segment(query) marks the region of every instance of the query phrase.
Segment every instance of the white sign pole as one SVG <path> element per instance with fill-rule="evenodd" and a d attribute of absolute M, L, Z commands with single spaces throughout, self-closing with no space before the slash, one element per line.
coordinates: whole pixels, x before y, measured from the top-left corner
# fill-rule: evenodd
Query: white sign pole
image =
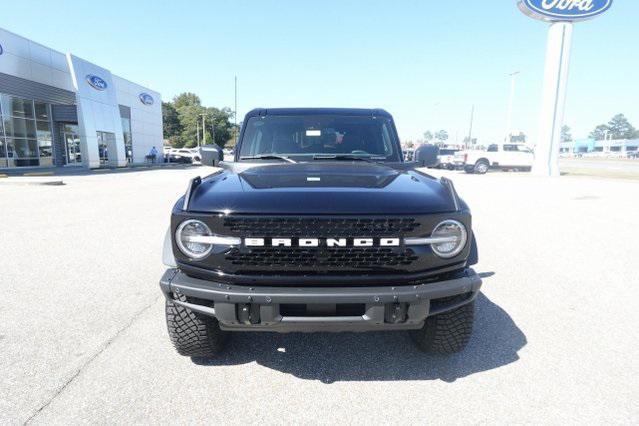
<path fill-rule="evenodd" d="M 539 128 L 535 150 L 535 160 L 533 171 L 536 175 L 549 176 L 560 176 L 558 160 L 561 134 L 563 124 L 572 38 L 573 24 L 569 22 L 556 22 L 551 24 L 549 29 L 544 78 Z"/>

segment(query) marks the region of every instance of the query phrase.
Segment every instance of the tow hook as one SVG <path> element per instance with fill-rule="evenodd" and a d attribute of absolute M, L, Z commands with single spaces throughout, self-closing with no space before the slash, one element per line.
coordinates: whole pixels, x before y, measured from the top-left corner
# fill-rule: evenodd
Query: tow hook
<path fill-rule="evenodd" d="M 394 303 L 392 304 L 387 304 L 385 308 L 385 323 L 397 324 L 406 322 L 407 312 L 407 303 Z"/>
<path fill-rule="evenodd" d="M 237 304 L 237 313 L 238 321 L 243 324 L 247 325 L 256 324 L 260 324 L 260 306 L 257 304 Z"/>

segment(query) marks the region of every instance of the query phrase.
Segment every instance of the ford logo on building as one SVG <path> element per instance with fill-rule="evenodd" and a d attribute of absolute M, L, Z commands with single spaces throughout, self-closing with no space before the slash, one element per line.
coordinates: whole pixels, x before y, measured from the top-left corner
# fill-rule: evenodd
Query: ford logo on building
<path fill-rule="evenodd" d="M 592 18 L 607 11 L 612 6 L 612 0 L 520 0 L 519 7 L 524 13 L 536 19 L 548 21 L 578 21 Z"/>
<path fill-rule="evenodd" d="M 3 48 L 1 44 L 0 45 L 0 55 L 4 54 L 3 53 Z"/>
<path fill-rule="evenodd" d="M 153 97 L 150 94 L 146 93 L 140 93 L 139 98 L 142 103 L 146 105 L 153 105 L 154 101 Z"/>
<path fill-rule="evenodd" d="M 102 91 L 106 90 L 108 86 L 105 80 L 95 75 L 90 74 L 85 77 L 88 83 L 88 84 L 97 90 Z"/>

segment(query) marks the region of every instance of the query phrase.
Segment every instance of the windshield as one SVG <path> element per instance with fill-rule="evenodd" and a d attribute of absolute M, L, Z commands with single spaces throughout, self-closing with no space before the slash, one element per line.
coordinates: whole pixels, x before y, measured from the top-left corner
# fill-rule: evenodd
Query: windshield
<path fill-rule="evenodd" d="M 343 155 L 369 157 L 375 160 L 399 161 L 398 145 L 391 119 L 384 117 L 356 116 L 341 116 L 337 115 L 325 116 L 304 115 L 302 116 L 275 116 L 251 117 L 247 123 L 241 145 L 240 157 L 252 158 L 269 155 L 276 155 L 288 157 L 298 157 L 302 160 L 324 155 L 333 156 Z"/>

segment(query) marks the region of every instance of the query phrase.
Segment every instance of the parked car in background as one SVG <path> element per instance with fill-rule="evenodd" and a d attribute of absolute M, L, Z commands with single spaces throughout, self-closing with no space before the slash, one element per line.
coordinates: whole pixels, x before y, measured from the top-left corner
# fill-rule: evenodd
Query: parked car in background
<path fill-rule="evenodd" d="M 633 151 L 627 151 L 626 153 L 626 157 L 629 159 L 639 159 L 639 151 L 635 150 Z"/>
<path fill-rule="evenodd" d="M 415 150 L 411 148 L 410 148 L 403 151 L 404 156 L 404 160 L 409 162 L 414 160 L 414 156 Z"/>
<path fill-rule="evenodd" d="M 199 148 L 187 149 L 189 148 L 172 149 L 169 154 L 169 162 L 193 164 L 201 162 L 201 156 Z"/>
<path fill-rule="evenodd" d="M 456 154 L 462 150 L 455 148 L 448 148 L 440 148 L 438 159 L 439 162 L 437 168 L 444 168 L 449 170 L 453 170 L 457 167 L 456 162 Z"/>
<path fill-rule="evenodd" d="M 491 168 L 496 169 L 507 170 L 530 171 L 534 160 L 534 153 L 529 147 L 521 143 L 509 143 L 507 144 L 492 144 L 484 151 L 475 151 L 471 150 L 465 152 L 464 170 L 468 173 L 485 174 Z"/>

